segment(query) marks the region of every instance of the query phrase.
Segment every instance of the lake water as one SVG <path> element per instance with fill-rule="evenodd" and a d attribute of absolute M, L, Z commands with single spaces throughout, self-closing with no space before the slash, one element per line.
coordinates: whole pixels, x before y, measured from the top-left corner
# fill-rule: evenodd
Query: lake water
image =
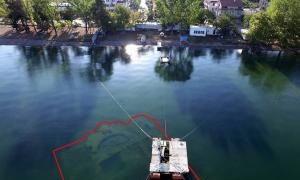
<path fill-rule="evenodd" d="M 100 80 L 131 115 L 144 113 L 159 120 L 162 124 L 166 123 L 168 134 L 173 137 L 182 137 L 196 127 L 196 131 L 186 138 L 188 149 L 189 161 L 202 178 L 210 180 L 298 179 L 300 163 L 300 57 L 285 55 L 279 58 L 273 54 L 250 55 L 240 50 L 230 50 L 174 48 L 158 52 L 155 47 L 129 45 L 125 47 L 112 47 L 92 49 L 84 47 L 64 47 L 56 48 L 0 46 L 0 180 L 59 180 L 59 175 L 51 151 L 55 148 L 80 138 L 83 133 L 94 128 L 98 122 L 105 120 L 110 121 L 118 119 L 127 121 L 128 117 L 101 86 Z M 133 125 L 117 125 L 101 127 L 96 133 L 89 136 L 87 140 L 71 148 L 57 152 L 66 180 L 133 179 L 142 180 L 147 178 L 150 159 L 151 141 Z M 161 136 L 156 128 L 141 117 L 137 122 L 152 136 Z M 158 62 L 161 55 L 171 56 L 172 65 L 162 65 Z"/>

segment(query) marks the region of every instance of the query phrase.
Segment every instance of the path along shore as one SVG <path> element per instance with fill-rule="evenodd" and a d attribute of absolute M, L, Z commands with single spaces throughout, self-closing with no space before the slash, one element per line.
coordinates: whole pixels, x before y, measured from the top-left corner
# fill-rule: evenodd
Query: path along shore
<path fill-rule="evenodd" d="M 157 42 L 150 41 L 144 42 L 146 43 L 141 43 L 137 41 L 118 40 L 116 41 L 104 40 L 99 42 L 95 44 L 93 44 L 90 42 L 68 41 L 43 40 L 20 39 L 6 39 L 0 38 L 0 45 L 9 45 L 30 46 L 81 46 L 94 47 L 115 46 L 125 46 L 129 44 L 144 45 L 157 45 Z M 200 48 L 204 48 L 237 49 L 246 49 L 250 48 L 250 46 L 246 44 L 227 44 L 215 42 L 205 43 L 181 43 L 178 41 L 167 40 L 169 41 L 161 41 L 163 47 L 185 47 Z"/>
<path fill-rule="evenodd" d="M 66 31 L 60 31 L 58 38 L 53 38 L 53 32 L 48 33 L 48 38 L 40 38 L 36 35 L 32 33 L 28 34 L 24 33 L 18 33 L 13 30 L 10 26 L 0 26 L 0 45 L 6 45 L 29 46 L 79 46 L 94 47 L 117 46 L 125 46 L 129 44 L 142 45 L 157 45 L 157 42 L 160 41 L 163 47 L 180 47 L 203 48 L 232 49 L 247 49 L 254 48 L 248 42 L 242 41 L 236 39 L 228 40 L 217 39 L 213 40 L 206 38 L 199 42 L 187 42 L 181 43 L 176 36 L 171 36 L 163 40 L 159 39 L 159 35 L 154 33 L 153 33 L 148 36 L 152 37 L 144 43 L 136 40 L 138 32 L 130 33 L 125 33 L 121 32 L 109 36 L 103 40 L 99 40 L 96 44 L 92 44 L 90 37 L 85 40 L 68 40 L 64 34 L 67 34 Z M 279 51 L 282 49 L 271 47 L 259 46 L 259 50 L 274 51 Z M 76 30 L 80 32 L 82 38 L 84 36 L 83 29 Z M 293 51 L 300 54 L 300 49 L 293 49 L 289 51 Z"/>

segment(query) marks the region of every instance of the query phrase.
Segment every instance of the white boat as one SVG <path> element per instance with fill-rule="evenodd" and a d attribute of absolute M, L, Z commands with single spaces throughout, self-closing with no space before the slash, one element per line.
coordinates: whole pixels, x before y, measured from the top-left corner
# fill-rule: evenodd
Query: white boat
<path fill-rule="evenodd" d="M 170 62 L 170 61 L 169 57 L 160 57 L 160 63 L 165 64 L 171 63 Z"/>

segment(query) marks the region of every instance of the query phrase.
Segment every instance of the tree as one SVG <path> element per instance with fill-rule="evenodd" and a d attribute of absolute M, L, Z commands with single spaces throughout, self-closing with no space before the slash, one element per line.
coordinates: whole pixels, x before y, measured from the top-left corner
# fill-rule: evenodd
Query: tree
<path fill-rule="evenodd" d="M 57 6 L 58 2 L 54 0 L 32 0 L 32 6 L 34 10 L 33 13 L 33 18 L 39 27 L 40 28 L 44 30 L 48 30 L 51 25 L 54 30 L 56 35 L 57 35 L 57 32 L 55 22 L 58 18 L 58 14 L 56 4 Z"/>
<path fill-rule="evenodd" d="M 129 0 L 129 7 L 134 10 L 138 10 L 141 2 L 141 0 Z"/>
<path fill-rule="evenodd" d="M 178 24 L 181 25 L 181 29 L 187 29 L 190 24 L 196 21 L 197 21 L 200 10 L 201 0 L 157 0 L 156 2 L 157 12 L 161 23 L 165 26 L 169 26 L 173 27 Z"/>
<path fill-rule="evenodd" d="M 259 0 L 242 0 L 243 4 L 245 8 L 257 8 L 260 6 L 258 4 Z"/>
<path fill-rule="evenodd" d="M 300 2 L 299 0 L 271 0 L 270 5 L 267 9 L 266 13 L 269 17 L 272 22 L 273 26 L 272 28 L 275 29 L 277 38 L 275 39 L 283 46 L 290 46 L 288 45 L 295 46 L 299 46 L 300 40 Z"/>
<path fill-rule="evenodd" d="M 245 27 L 249 27 L 251 18 L 254 16 L 252 15 L 244 15 L 243 20 L 243 24 Z"/>
<path fill-rule="evenodd" d="M 99 28 L 100 27 L 101 27 L 103 31 L 109 31 L 107 30 L 111 29 L 111 19 L 108 12 L 107 11 L 103 2 L 103 0 L 96 0 L 92 10 L 94 17 L 93 15 L 93 19 Z"/>
<path fill-rule="evenodd" d="M 121 5 L 117 5 L 115 8 L 114 12 L 112 13 L 111 14 L 112 19 L 114 27 L 117 28 L 124 28 L 129 24 L 130 20 L 130 10 L 127 8 Z"/>
<path fill-rule="evenodd" d="M 269 7 L 265 13 L 260 13 L 253 16 L 250 21 L 249 35 L 252 41 L 257 42 L 263 42 L 271 44 L 272 43 L 277 43 L 283 47 L 293 46 L 294 47 L 300 47 L 300 1 L 296 0 L 272 0 Z"/>
<path fill-rule="evenodd" d="M 215 26 L 221 29 L 221 33 L 224 35 L 228 35 L 233 29 L 234 31 L 235 26 L 234 26 L 232 18 L 226 15 L 222 15 L 217 17 L 214 23 Z"/>
<path fill-rule="evenodd" d="M 154 12 L 152 8 L 151 7 L 147 13 L 147 20 L 150 21 L 154 21 L 155 17 L 155 16 Z"/>
<path fill-rule="evenodd" d="M 62 11 L 60 13 L 60 18 L 64 20 L 70 21 L 72 22 L 75 18 L 76 20 L 76 14 L 73 8 L 69 7 L 66 8 Z"/>
<path fill-rule="evenodd" d="M 250 19 L 249 36 L 249 37 L 252 42 L 259 43 L 265 42 L 266 43 L 272 43 L 275 39 L 275 31 L 271 20 L 267 15 L 266 13 L 262 12 L 257 14 L 256 14 Z"/>
<path fill-rule="evenodd" d="M 70 3 L 75 12 L 78 16 L 82 18 L 85 24 L 86 35 L 88 32 L 88 27 L 92 18 L 92 13 L 91 13 L 95 4 L 95 0 L 70 0 Z"/>
<path fill-rule="evenodd" d="M 7 16 L 7 10 L 6 5 L 4 0 L 0 0 L 0 17 L 4 17 Z"/>
<path fill-rule="evenodd" d="M 141 20 L 142 22 L 143 16 L 141 12 L 131 12 L 130 15 L 130 19 L 129 24 L 132 26 L 136 25 L 135 24 L 140 22 Z"/>
<path fill-rule="evenodd" d="M 35 31 L 37 32 L 35 25 L 34 18 L 33 2 L 32 0 L 22 0 L 22 6 L 25 13 L 26 19 L 26 24 L 28 27 L 27 22 L 28 19 L 33 26 Z"/>
<path fill-rule="evenodd" d="M 190 17 L 190 24 L 202 24 L 206 22 L 204 21 L 210 22 L 208 23 L 213 23 L 216 18 L 213 12 L 209 11 L 208 9 L 200 8 L 195 8 L 194 6 L 192 13 L 192 15 Z"/>
<path fill-rule="evenodd" d="M 11 21 L 13 28 L 16 28 L 17 32 L 19 29 L 18 23 L 20 20 L 23 26 L 23 27 L 27 29 L 26 26 L 26 12 L 24 10 L 23 5 L 21 0 L 5 0 L 5 3 L 8 11 L 7 14 L 7 18 Z"/>

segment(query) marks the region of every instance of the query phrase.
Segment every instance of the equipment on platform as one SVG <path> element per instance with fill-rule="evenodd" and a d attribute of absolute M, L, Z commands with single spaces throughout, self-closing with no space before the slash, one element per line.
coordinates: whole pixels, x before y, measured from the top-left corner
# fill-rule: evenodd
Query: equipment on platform
<path fill-rule="evenodd" d="M 181 140 L 177 138 L 173 138 L 169 140 L 163 140 L 160 138 L 153 138 L 152 145 L 152 154 L 150 166 L 149 170 L 150 172 L 150 177 L 149 175 L 150 180 L 168 179 L 175 180 L 182 180 L 184 179 L 184 175 L 189 173 L 189 168 L 188 164 L 187 151 L 186 142 Z"/>

